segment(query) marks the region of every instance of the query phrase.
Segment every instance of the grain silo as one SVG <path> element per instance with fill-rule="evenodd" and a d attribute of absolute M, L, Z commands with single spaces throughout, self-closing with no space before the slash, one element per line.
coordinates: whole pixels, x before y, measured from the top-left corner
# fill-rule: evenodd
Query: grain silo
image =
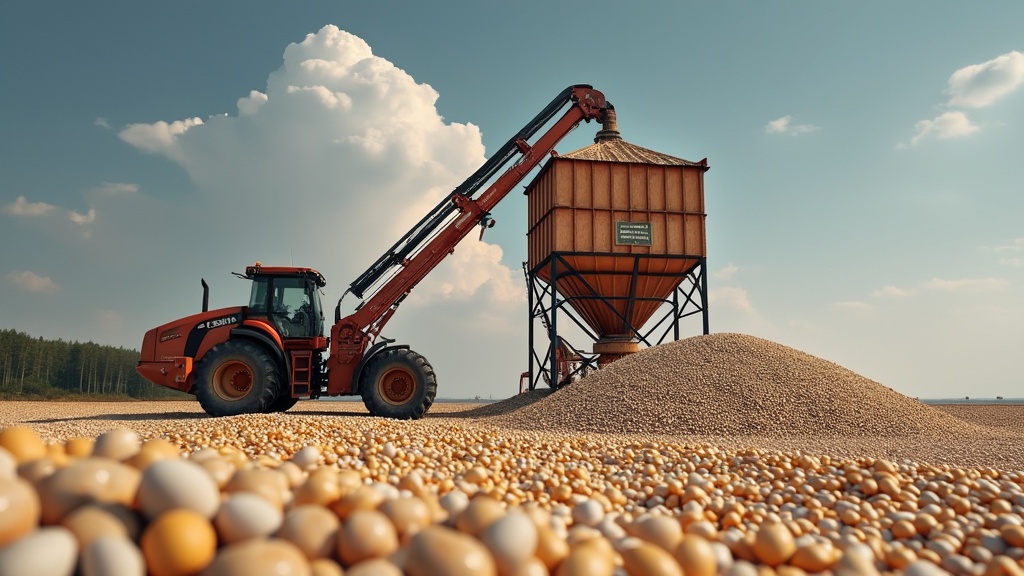
<path fill-rule="evenodd" d="M 528 200 L 528 260 L 524 265 L 529 287 L 530 333 L 530 390 L 541 380 L 563 384 L 584 369 L 606 364 L 637 349 L 680 338 L 680 320 L 700 314 L 704 334 L 708 334 L 704 177 L 708 161 L 690 162 L 625 142 L 619 133 L 614 108 L 608 107 L 603 126 L 590 146 L 559 156 L 553 155 L 526 189 Z M 559 334 L 559 325 L 570 320 L 593 340 L 592 352 L 572 348 Z M 535 334 L 538 322 L 546 334 Z"/>

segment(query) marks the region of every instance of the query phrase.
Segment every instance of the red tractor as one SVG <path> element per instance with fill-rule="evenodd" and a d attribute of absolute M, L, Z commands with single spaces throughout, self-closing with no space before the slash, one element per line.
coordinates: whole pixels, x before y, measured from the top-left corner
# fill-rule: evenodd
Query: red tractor
<path fill-rule="evenodd" d="M 347 291 L 362 299 L 352 314 L 342 318 L 339 298 L 329 336 L 325 336 L 325 321 L 318 290 L 327 284 L 322 274 L 311 268 L 262 266 L 259 262 L 236 275 L 252 282 L 249 305 L 208 311 L 208 287 L 204 281 L 203 312 L 150 329 L 144 337 L 137 371 L 150 382 L 194 394 L 207 414 L 219 416 L 289 410 L 299 399 L 359 394 L 371 414 L 400 419 L 421 418 L 435 401 L 437 379 L 428 360 L 405 345 L 399 345 L 379 334 L 411 290 L 479 224 L 482 230 L 495 224 L 489 213 L 580 121 L 602 121 L 607 104 L 602 93 L 587 85 L 574 85 L 565 90 L 351 284 Z M 563 115 L 531 144 L 527 141 L 568 105 Z M 484 189 L 485 185 L 516 156 L 518 160 Z"/>

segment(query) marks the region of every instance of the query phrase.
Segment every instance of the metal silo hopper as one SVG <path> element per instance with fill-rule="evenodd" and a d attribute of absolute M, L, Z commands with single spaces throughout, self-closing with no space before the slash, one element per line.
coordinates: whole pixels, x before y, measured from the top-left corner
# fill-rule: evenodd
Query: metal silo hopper
<path fill-rule="evenodd" d="M 631 144 L 621 139 L 612 110 L 593 145 L 550 159 L 527 188 L 528 206 L 528 260 L 524 265 L 529 286 L 531 371 L 530 388 L 534 388 L 541 377 L 557 386 L 573 376 L 558 366 L 567 350 L 557 330 L 560 311 L 593 339 L 593 356 L 588 358 L 575 349 L 576 368 L 605 364 L 641 348 L 679 337 L 679 321 L 684 317 L 700 313 L 703 319 L 703 333 L 708 333 L 706 298 L 706 243 L 703 175 L 708 168 L 706 159 L 693 163 Z M 546 349 L 536 351 L 534 321 L 539 319 L 547 330 Z M 668 310 L 662 317 L 651 320 L 658 312 Z"/>

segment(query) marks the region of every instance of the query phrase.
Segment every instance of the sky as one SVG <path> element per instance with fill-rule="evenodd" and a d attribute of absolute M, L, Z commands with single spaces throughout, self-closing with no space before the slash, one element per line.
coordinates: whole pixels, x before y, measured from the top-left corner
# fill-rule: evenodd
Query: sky
<path fill-rule="evenodd" d="M 710 166 L 705 176 L 710 330 L 762 337 L 829 360 L 913 398 L 1024 397 L 1024 204 L 1020 169 L 1024 143 L 1024 4 L 1017 2 L 729 2 L 442 2 L 57 1 L 0 3 L 0 329 L 137 349 L 147 329 L 201 310 L 201 277 L 211 285 L 211 308 L 246 304 L 249 287 L 229 274 L 253 263 L 317 267 L 327 278 L 324 304 L 330 311 L 346 288 L 414 223 L 570 84 L 590 83 L 614 104 L 625 141 Z M 526 287 L 520 263 L 526 258 L 526 200 L 516 189 L 493 211 L 497 224 L 479 242 L 474 233 L 412 292 L 383 333 L 411 346 L 435 366 L 441 398 L 506 398 L 519 391 L 519 374 L 528 369 Z M 598 126 L 583 123 L 555 148 L 563 153 L 589 145 Z M 701 333 L 696 319 L 683 322 L 684 337 Z"/>

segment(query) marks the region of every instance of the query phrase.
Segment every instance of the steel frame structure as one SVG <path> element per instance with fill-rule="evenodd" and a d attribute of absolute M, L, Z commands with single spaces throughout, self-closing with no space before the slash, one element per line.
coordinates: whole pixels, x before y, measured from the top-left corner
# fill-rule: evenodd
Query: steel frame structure
<path fill-rule="evenodd" d="M 552 388 L 561 387 L 589 370 L 597 368 L 597 355 L 574 349 L 575 358 L 569 363 L 564 356 L 559 360 L 559 350 L 566 341 L 559 335 L 559 311 L 596 343 L 599 337 L 569 304 L 579 300 L 592 300 L 604 303 L 626 326 L 639 343 L 649 347 L 663 343 L 671 335 L 673 340 L 680 339 L 680 323 L 682 319 L 697 314 L 701 314 L 703 334 L 709 334 L 706 256 L 692 256 L 608 253 L 553 252 L 533 269 L 527 270 L 527 263 L 523 264 L 528 286 L 529 338 L 529 390 L 535 390 L 542 379 Z M 680 283 L 669 298 L 638 297 L 635 293 L 641 262 L 646 259 L 673 259 L 696 260 L 695 264 L 682 273 L 644 273 L 643 276 L 679 277 Z M 633 259 L 632 271 L 621 272 L 577 270 L 565 259 L 574 255 L 603 256 Z M 656 312 L 645 324 L 651 327 L 642 332 L 644 326 L 635 326 L 613 307 L 613 301 L 627 300 L 627 310 L 632 310 L 634 302 L 642 300 L 669 304 L 669 308 L 659 317 Z M 584 278 L 584 275 L 631 275 L 630 294 L 623 296 L 607 296 L 598 294 Z M 556 288 L 558 281 L 567 277 L 574 277 L 591 291 L 589 295 L 568 296 L 560 293 Z M 539 351 L 535 326 L 538 318 L 547 332 L 547 345 L 543 351 Z M 549 271 L 550 283 L 540 278 L 538 273 L 546 267 Z"/>

